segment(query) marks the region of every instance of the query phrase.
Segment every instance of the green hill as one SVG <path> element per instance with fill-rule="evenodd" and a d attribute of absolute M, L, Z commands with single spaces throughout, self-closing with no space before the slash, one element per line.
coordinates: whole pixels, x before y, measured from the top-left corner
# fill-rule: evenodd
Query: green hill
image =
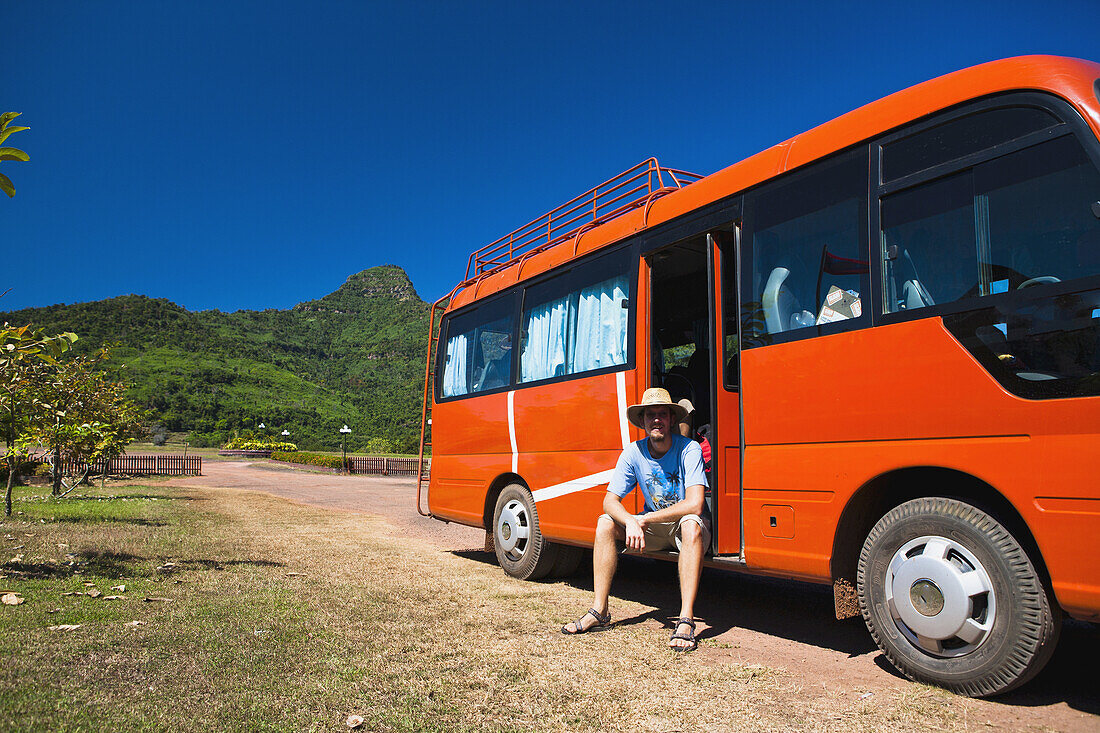
<path fill-rule="evenodd" d="M 306 449 L 333 449 L 339 446 L 339 427 L 346 423 L 352 428 L 348 449 L 412 451 L 418 443 L 424 355 L 429 305 L 420 299 L 405 272 L 397 266 L 380 266 L 352 275 L 339 289 L 317 300 L 299 304 L 290 310 L 191 312 L 167 300 L 133 294 L 89 303 L 58 305 L 0 313 L 0 319 L 18 325 L 30 323 L 50 333 L 72 331 L 80 336 L 75 349 L 87 352 L 107 342 L 118 343 L 113 366 L 133 385 L 132 398 L 150 409 L 167 430 L 190 432 L 193 445 L 219 444 L 239 430 L 254 430 L 262 421 L 270 432 L 290 431 L 290 439 Z"/>

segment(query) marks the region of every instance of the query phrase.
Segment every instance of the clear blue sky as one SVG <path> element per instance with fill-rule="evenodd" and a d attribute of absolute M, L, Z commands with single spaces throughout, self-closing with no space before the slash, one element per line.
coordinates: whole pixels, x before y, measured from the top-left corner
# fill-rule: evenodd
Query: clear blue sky
<path fill-rule="evenodd" d="M 167 298 L 193 310 L 286 308 L 335 290 L 350 274 L 381 263 L 403 266 L 422 297 L 435 300 L 461 278 L 469 252 L 651 154 L 667 165 L 708 174 L 871 100 L 958 68 L 1012 55 L 1048 53 L 1100 60 L 1100 1 L 1049 2 L 757 3 L 627 2 L 348 2 L 256 0 L 105 2 L 16 0 L 4 4 L 0 109 L 24 112 L 16 123 L 30 126 L 7 141 L 31 154 L 30 163 L 0 163 L 19 191 L 13 200 L 0 195 L 1 293 L 0 310 L 94 300 L 132 292 Z"/>

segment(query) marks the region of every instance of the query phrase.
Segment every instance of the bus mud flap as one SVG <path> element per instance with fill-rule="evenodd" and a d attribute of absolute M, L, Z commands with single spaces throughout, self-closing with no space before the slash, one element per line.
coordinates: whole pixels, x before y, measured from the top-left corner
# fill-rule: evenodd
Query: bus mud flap
<path fill-rule="evenodd" d="M 853 582 L 846 578 L 835 578 L 833 585 L 835 615 L 837 620 L 841 620 L 860 616 L 860 610 L 857 592 Z"/>

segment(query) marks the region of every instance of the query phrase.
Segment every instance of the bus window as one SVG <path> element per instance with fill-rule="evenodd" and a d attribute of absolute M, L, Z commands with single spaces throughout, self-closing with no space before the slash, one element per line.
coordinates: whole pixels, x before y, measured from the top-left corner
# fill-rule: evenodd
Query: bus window
<path fill-rule="evenodd" d="M 511 383 L 511 341 L 514 319 L 510 312 L 513 299 L 507 298 L 453 318 L 445 325 L 447 334 L 443 354 L 441 396 L 445 398 L 486 391 L 507 386 Z"/>
<path fill-rule="evenodd" d="M 886 312 L 904 311 L 1100 274 L 1100 223 L 1091 207 L 1100 197 L 1100 175 L 1071 134 L 990 160 L 957 174 L 908 189 L 883 199 L 881 219 Z"/>
<path fill-rule="evenodd" d="M 1004 388 L 1019 396 L 1032 399 L 1080 397 L 1100 394 L 1100 290 L 1095 289 L 1049 298 L 1040 297 L 993 300 L 996 306 L 944 316 L 944 324 Z"/>
<path fill-rule="evenodd" d="M 1059 124 L 1059 120 L 1048 111 L 1037 107 L 1009 107 L 982 111 L 902 138 L 883 147 L 883 182 L 892 181 L 948 161 L 959 159 L 976 151 L 988 149 L 996 145 L 1019 138 L 1027 134 Z"/>
<path fill-rule="evenodd" d="M 519 382 L 526 383 L 626 364 L 628 360 L 628 336 L 630 277 L 625 271 L 629 269 L 620 255 L 600 260 L 528 289 L 521 321 L 522 328 L 519 364 Z"/>
<path fill-rule="evenodd" d="M 816 335 L 819 330 L 809 328 L 843 321 L 864 322 L 863 303 L 870 284 L 864 223 L 868 165 L 865 148 L 823 163 L 789 181 L 762 189 L 748 198 L 746 219 L 751 267 L 743 268 L 750 273 L 743 317 L 743 347 L 772 343 L 776 334 L 806 330 L 798 336 Z"/>

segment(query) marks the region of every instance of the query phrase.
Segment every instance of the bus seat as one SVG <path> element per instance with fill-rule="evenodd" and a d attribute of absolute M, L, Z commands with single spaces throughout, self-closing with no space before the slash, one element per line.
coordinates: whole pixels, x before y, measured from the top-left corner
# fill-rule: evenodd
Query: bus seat
<path fill-rule="evenodd" d="M 790 317 L 798 309 L 796 300 L 783 285 L 790 273 L 787 268 L 779 266 L 771 271 L 762 294 L 762 308 L 764 312 L 766 325 L 768 333 L 777 333 L 787 330 Z"/>
<path fill-rule="evenodd" d="M 912 309 L 924 307 L 930 305 L 934 305 L 934 301 L 931 296 L 920 282 L 915 279 L 911 279 L 904 282 L 902 288 L 902 298 L 904 309 Z"/>
<path fill-rule="evenodd" d="M 812 313 L 805 310 L 798 310 L 791 314 L 790 321 L 790 329 L 792 330 L 815 325 L 816 321 Z"/>

